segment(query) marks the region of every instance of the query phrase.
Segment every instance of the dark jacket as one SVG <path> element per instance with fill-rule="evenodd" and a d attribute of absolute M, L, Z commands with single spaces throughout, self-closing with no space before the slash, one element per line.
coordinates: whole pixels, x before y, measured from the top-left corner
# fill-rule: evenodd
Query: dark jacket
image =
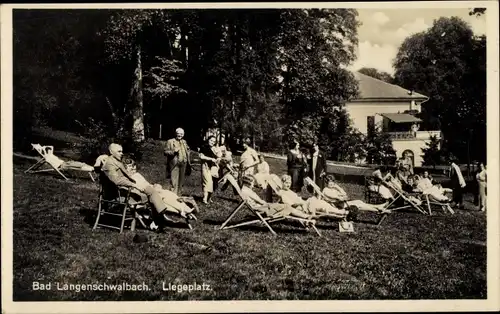
<path fill-rule="evenodd" d="M 313 170 L 313 159 L 312 154 L 308 160 L 308 175 L 311 179 L 315 177 L 316 181 L 320 179 L 320 175 L 324 172 L 326 175 L 327 169 L 326 158 L 322 152 L 319 152 L 317 159 L 316 166 L 315 170 L 314 168 Z"/>

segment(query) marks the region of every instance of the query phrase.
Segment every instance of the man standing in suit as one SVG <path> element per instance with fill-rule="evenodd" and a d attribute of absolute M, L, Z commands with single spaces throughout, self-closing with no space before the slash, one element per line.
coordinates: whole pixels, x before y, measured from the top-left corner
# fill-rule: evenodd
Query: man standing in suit
<path fill-rule="evenodd" d="M 308 167 L 309 171 L 308 176 L 319 186 L 321 190 L 324 188 L 324 178 L 326 174 L 327 168 L 326 162 L 326 158 L 323 153 L 320 152 L 318 144 L 314 143 L 312 147 L 312 151 L 308 159 Z"/>
<path fill-rule="evenodd" d="M 181 128 L 176 128 L 176 137 L 168 140 L 164 149 L 164 153 L 167 157 L 167 178 L 170 176 L 172 187 L 172 191 L 179 196 L 181 196 L 185 177 L 187 168 L 190 168 L 190 153 L 189 148 L 185 140 L 183 139 L 184 135 L 184 130 Z"/>

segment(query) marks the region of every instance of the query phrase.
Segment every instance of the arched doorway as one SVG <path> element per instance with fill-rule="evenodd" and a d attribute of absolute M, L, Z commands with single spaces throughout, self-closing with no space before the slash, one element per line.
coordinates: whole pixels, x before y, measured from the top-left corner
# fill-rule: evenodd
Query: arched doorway
<path fill-rule="evenodd" d="M 414 154 L 412 150 L 406 149 L 408 150 L 403 151 L 402 156 L 403 162 L 406 164 L 410 164 L 412 169 L 414 168 L 415 162 L 414 158 Z"/>

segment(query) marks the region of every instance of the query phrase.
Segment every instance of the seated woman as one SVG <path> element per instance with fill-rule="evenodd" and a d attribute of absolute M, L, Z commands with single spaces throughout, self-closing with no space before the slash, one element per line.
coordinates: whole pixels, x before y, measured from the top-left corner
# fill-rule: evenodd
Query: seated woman
<path fill-rule="evenodd" d="M 169 190 L 163 189 L 160 184 L 151 184 L 137 171 L 137 167 L 135 163 L 132 159 L 126 158 L 124 162 L 126 169 L 131 175 L 132 179 L 134 179 L 137 186 L 144 190 L 149 189 L 153 189 L 159 194 L 166 206 L 166 210 L 178 214 L 184 218 L 187 218 L 189 214 L 196 210 L 193 208 L 189 207 L 184 201 L 180 200 L 178 195 L 173 192 Z"/>
<path fill-rule="evenodd" d="M 104 164 L 109 156 L 107 154 L 103 154 L 99 156 L 98 157 L 94 165 L 94 170 L 96 173 L 100 173 L 101 171 L 101 169 Z"/>
<path fill-rule="evenodd" d="M 243 184 L 241 191 L 242 196 L 253 209 L 266 214 L 269 217 L 280 217 L 293 216 L 309 220 L 311 223 L 314 221 L 310 220 L 310 215 L 292 206 L 286 204 L 268 203 L 261 199 L 252 189 L 255 183 L 255 179 L 251 176 L 244 176 L 242 180 Z"/>
<path fill-rule="evenodd" d="M 65 169 L 69 170 L 73 169 L 85 171 L 90 171 L 88 172 L 94 171 L 94 167 L 82 162 L 71 160 L 65 161 L 53 154 L 54 149 L 53 146 L 49 146 L 37 147 L 33 146 L 44 156 L 45 160 L 49 163 L 55 168 L 59 168 L 64 171 Z"/>
<path fill-rule="evenodd" d="M 274 174 L 270 174 L 270 170 L 269 165 L 265 160 L 263 155 L 259 155 L 259 159 L 260 163 L 257 166 L 257 173 L 253 175 L 257 185 L 265 190 L 268 186 L 271 186 L 273 190 L 277 191 L 282 185 L 280 178 Z"/>
<path fill-rule="evenodd" d="M 415 177 L 413 176 L 408 176 L 405 183 L 404 181 L 402 185 L 402 190 L 407 193 L 411 193 L 416 192 L 415 189 L 416 184 Z"/>
<path fill-rule="evenodd" d="M 403 185 L 406 184 L 408 179 L 411 174 L 407 168 L 404 164 L 400 162 L 398 165 L 398 169 L 396 172 L 396 177 Z"/>
<path fill-rule="evenodd" d="M 292 206 L 296 207 L 300 206 L 304 212 L 309 213 L 315 215 L 318 213 L 325 215 L 331 214 L 335 216 L 343 216 L 349 213 L 347 210 L 337 208 L 333 205 L 314 196 L 306 200 L 304 200 L 300 197 L 295 192 L 290 189 L 292 184 L 292 179 L 290 175 L 283 175 L 281 179 L 283 183 L 283 187 L 278 191 L 278 196 L 280 196 L 283 203 Z"/>
<path fill-rule="evenodd" d="M 425 177 L 421 177 L 417 175 L 414 177 L 415 182 L 414 191 L 430 196 L 434 199 L 440 202 L 449 202 L 452 200 L 445 195 L 444 194 L 445 192 L 449 192 L 450 189 L 444 189 L 439 185 L 433 185 L 429 179 Z"/>
<path fill-rule="evenodd" d="M 321 193 L 325 196 L 327 202 L 332 202 L 336 203 L 340 206 L 354 206 L 361 210 L 365 211 L 384 212 L 391 212 L 385 209 L 388 203 L 387 202 L 380 204 L 368 204 L 361 200 L 348 200 L 348 196 L 345 190 L 336 183 L 333 175 L 328 175 L 326 178 L 326 186 Z"/>
<path fill-rule="evenodd" d="M 371 183 L 368 187 L 369 190 L 379 193 L 382 198 L 386 200 L 391 200 L 395 198 L 392 193 L 389 189 L 385 184 L 390 183 L 390 185 L 393 180 L 394 182 L 394 178 L 388 169 L 387 172 L 384 176 L 382 172 L 386 171 L 386 167 L 379 167 L 372 173 L 371 178 Z"/>

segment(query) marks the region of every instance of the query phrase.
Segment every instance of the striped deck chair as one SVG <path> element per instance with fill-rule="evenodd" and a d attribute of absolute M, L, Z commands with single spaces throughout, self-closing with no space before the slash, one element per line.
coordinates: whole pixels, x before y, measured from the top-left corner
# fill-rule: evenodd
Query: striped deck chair
<path fill-rule="evenodd" d="M 94 167 L 81 162 L 75 161 L 65 161 L 53 154 L 54 149 L 53 146 L 43 146 L 39 144 L 31 144 L 32 148 L 38 152 L 42 158 L 42 159 L 25 171 L 25 173 L 35 173 L 55 171 L 66 180 L 70 180 L 62 173 L 70 170 L 84 172 L 88 173 L 92 181 L 96 182 L 93 175 L 94 171 Z M 50 166 L 43 169 L 40 169 L 45 165 Z"/>
<path fill-rule="evenodd" d="M 257 224 L 261 223 L 266 226 L 273 235 L 276 235 L 276 233 L 271 226 L 271 224 L 280 221 L 288 219 L 288 220 L 299 221 L 303 227 L 307 230 L 311 227 L 320 237 L 321 235 L 315 226 L 315 219 L 307 220 L 299 217 L 276 215 L 278 216 L 268 216 L 258 208 L 253 208 L 245 199 L 240 188 L 236 179 L 231 175 L 227 175 L 227 179 L 231 184 L 237 192 L 241 201 L 222 224 L 219 230 L 235 228 L 247 225 Z M 253 216 L 258 218 L 231 225 L 227 225 L 233 218 L 243 207 L 249 210 Z M 310 224 L 311 220 L 314 223 Z"/>

